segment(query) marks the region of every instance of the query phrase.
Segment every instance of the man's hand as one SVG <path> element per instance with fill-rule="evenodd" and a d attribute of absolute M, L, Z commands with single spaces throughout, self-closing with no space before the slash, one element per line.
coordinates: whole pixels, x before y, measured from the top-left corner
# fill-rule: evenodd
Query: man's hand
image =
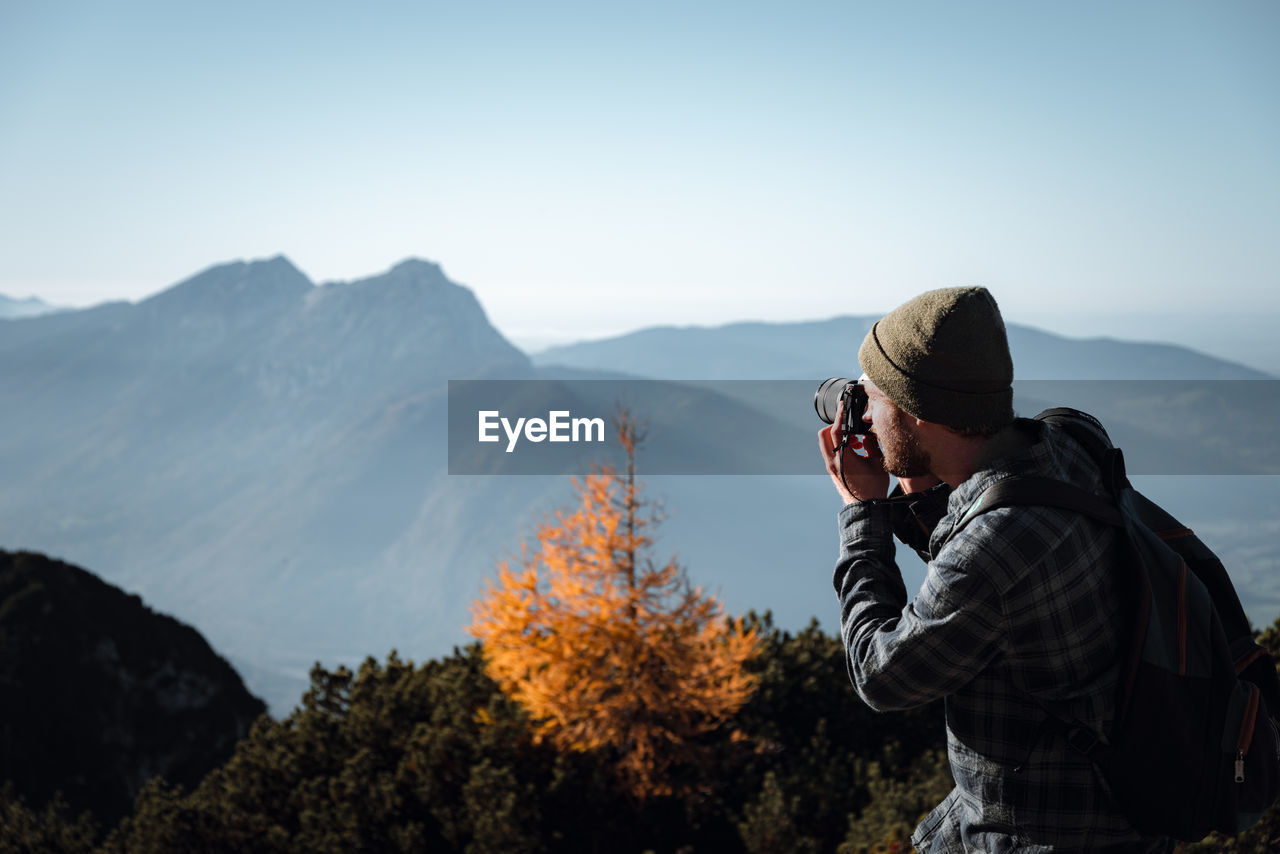
<path fill-rule="evenodd" d="M 844 405 L 842 401 L 835 422 L 819 432 L 819 447 L 827 469 L 845 504 L 863 500 L 887 497 L 889 477 L 883 466 L 883 455 L 873 435 L 867 435 L 861 446 L 868 452 L 866 457 L 856 454 L 855 439 L 837 454 L 841 438 L 841 425 L 844 419 Z"/>

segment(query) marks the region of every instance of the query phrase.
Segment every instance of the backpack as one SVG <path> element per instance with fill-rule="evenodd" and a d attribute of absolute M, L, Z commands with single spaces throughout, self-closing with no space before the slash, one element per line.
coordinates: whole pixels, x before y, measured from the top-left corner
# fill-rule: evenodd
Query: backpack
<path fill-rule="evenodd" d="M 1119 681 L 1115 723 L 1104 741 L 1071 721 L 1063 721 L 1069 745 L 1087 755 L 1099 770 L 1115 803 L 1141 834 L 1197 841 L 1213 830 L 1234 835 L 1254 825 L 1280 794 L 1280 730 L 1274 717 L 1280 710 L 1280 685 L 1273 657 L 1257 644 L 1236 592 L 1219 558 L 1191 531 L 1132 487 L 1125 474 L 1122 451 L 1113 447 L 1100 421 L 1077 410 L 1057 407 L 1035 416 L 1067 431 L 1100 465 L 1109 500 L 1058 479 L 1011 477 L 986 488 L 955 527 L 957 531 L 979 514 L 1001 506 L 1030 505 L 1062 507 L 1122 529 L 1125 552 L 1121 587 L 1129 601 L 1132 624 Z"/>

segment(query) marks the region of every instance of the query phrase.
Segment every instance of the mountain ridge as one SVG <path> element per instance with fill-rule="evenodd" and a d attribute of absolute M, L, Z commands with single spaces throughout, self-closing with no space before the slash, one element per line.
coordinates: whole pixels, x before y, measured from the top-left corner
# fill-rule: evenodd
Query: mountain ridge
<path fill-rule="evenodd" d="M 15 298 L 0 293 L 0 320 L 33 317 L 63 311 L 62 307 L 49 304 L 34 295 L 23 298 Z"/>
<path fill-rule="evenodd" d="M 606 369 L 663 379 L 816 379 L 856 369 L 856 348 L 879 316 L 841 315 L 821 320 L 792 322 L 745 321 L 713 326 L 659 325 L 605 338 L 545 348 L 529 355 L 535 365 Z M 1109 337 L 1075 338 L 1016 323 L 1006 323 L 1017 379 L 1275 379 L 1271 374 L 1188 348 L 1161 342 L 1134 342 Z M 1114 364 L 1123 364 L 1125 375 L 1117 378 Z M 776 364 L 787 364 L 786 370 L 778 370 Z M 777 360 L 772 365 L 761 356 Z"/>

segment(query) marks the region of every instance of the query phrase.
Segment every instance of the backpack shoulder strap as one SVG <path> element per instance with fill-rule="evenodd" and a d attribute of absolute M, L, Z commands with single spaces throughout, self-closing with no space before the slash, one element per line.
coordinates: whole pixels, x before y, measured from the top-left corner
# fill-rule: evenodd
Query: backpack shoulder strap
<path fill-rule="evenodd" d="M 1047 506 L 1065 509 L 1080 513 L 1110 526 L 1123 527 L 1123 516 L 1113 500 L 1097 495 L 1067 482 L 1045 477 L 1024 477 L 1014 476 L 997 481 L 983 490 L 957 523 L 952 532 L 952 537 L 977 516 L 998 507 L 1017 506 Z"/>

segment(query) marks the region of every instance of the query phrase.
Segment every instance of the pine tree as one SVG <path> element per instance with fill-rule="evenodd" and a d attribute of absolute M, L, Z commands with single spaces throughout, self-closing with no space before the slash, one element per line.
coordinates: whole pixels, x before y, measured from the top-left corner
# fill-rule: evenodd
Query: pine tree
<path fill-rule="evenodd" d="M 700 763 L 702 739 L 734 714 L 752 693 L 754 678 L 744 666 L 756 651 L 756 632 L 724 617 L 719 601 L 692 586 L 674 558 L 660 567 L 643 556 L 653 542 L 648 532 L 659 519 L 642 496 L 635 472 L 636 448 L 643 439 L 633 417 L 623 411 L 614 421 L 627 456 L 625 473 L 603 466 L 573 483 L 579 497 L 575 511 L 559 511 L 537 528 L 537 549 L 525 548 L 517 565 L 504 561 L 473 609 L 472 633 L 482 641 L 490 678 L 531 713 L 537 738 L 549 740 L 564 751 L 598 751 L 610 757 L 623 788 L 639 799 L 684 789 L 677 780 Z"/>

